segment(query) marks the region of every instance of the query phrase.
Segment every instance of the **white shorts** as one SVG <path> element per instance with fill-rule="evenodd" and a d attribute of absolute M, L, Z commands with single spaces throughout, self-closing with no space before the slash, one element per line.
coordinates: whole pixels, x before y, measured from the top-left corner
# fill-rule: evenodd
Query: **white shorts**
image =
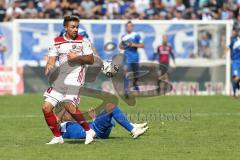
<path fill-rule="evenodd" d="M 80 104 L 80 98 L 79 94 L 74 94 L 76 95 L 70 94 L 64 94 L 57 91 L 52 87 L 50 87 L 44 92 L 43 96 L 45 97 L 45 100 L 43 101 L 51 103 L 54 107 L 60 102 L 65 101 L 70 101 L 77 106 Z"/>

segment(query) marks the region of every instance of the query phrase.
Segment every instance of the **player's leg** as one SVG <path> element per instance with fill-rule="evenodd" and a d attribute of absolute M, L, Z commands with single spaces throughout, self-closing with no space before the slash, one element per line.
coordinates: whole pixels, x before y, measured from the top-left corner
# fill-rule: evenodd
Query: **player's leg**
<path fill-rule="evenodd" d="M 54 113 L 53 114 L 53 109 L 62 98 L 62 94 L 56 91 L 51 87 L 50 86 L 44 94 L 45 99 L 43 105 L 42 104 L 42 109 L 44 116 L 46 122 L 48 126 L 52 132 L 54 136 L 54 138 L 48 143 L 46 144 L 59 144 L 63 143 L 63 141 L 60 130 L 58 129 L 58 125 L 56 117 Z"/>
<path fill-rule="evenodd" d="M 70 113 L 74 120 L 75 120 L 83 127 L 85 131 L 88 131 L 90 129 L 89 125 L 86 121 L 86 120 L 83 115 L 81 111 L 78 108 L 73 102 L 65 101 L 62 102 L 62 103 L 67 111 L 69 113 Z"/>
<path fill-rule="evenodd" d="M 125 114 L 121 111 L 119 107 L 113 104 L 108 104 L 105 109 L 107 113 L 111 114 L 113 117 L 117 122 L 118 123 L 133 135 L 133 138 L 136 138 L 145 133 L 148 128 L 149 127 L 144 127 L 146 126 L 146 122 L 145 125 L 137 125 L 137 123 L 134 127 L 133 123 L 132 125 Z M 143 127 L 140 127 L 141 126 Z"/>
<path fill-rule="evenodd" d="M 169 64 L 159 64 L 159 68 L 158 75 L 157 84 L 158 88 L 157 91 L 158 95 L 165 94 L 165 86 L 166 82 L 165 84 L 164 81 L 168 81 L 169 77 L 168 79 L 169 76 L 167 71 L 169 66 Z"/>
<path fill-rule="evenodd" d="M 134 75 L 133 80 L 133 84 L 134 90 L 139 91 L 137 92 L 141 91 L 139 89 L 138 83 L 137 85 L 138 77 L 139 63 L 132 63 L 130 64 L 133 72 L 133 77 Z"/>
<path fill-rule="evenodd" d="M 104 107 L 104 110 L 101 110 L 100 113 L 99 112 L 97 116 L 96 114 L 96 110 L 92 109 L 88 111 L 89 116 L 93 119 L 93 121 L 91 125 L 91 128 L 96 132 L 97 138 L 105 139 L 108 138 L 111 132 L 113 126 L 115 125 L 113 120 L 112 117 L 111 111 L 106 110 L 107 107 Z"/>
<path fill-rule="evenodd" d="M 239 78 L 236 76 L 232 76 L 232 80 L 233 94 L 234 98 L 236 95 L 236 93 L 239 88 Z"/>
<path fill-rule="evenodd" d="M 58 106 L 55 110 L 55 113 L 58 120 L 62 122 L 61 124 L 60 122 L 60 130 L 63 138 L 66 139 L 85 139 L 86 137 L 86 133 L 82 126 L 77 122 L 75 121 L 74 120 L 70 113 L 66 111 L 63 104 L 59 105 Z M 90 124 L 91 126 L 91 123 Z"/>
<path fill-rule="evenodd" d="M 129 98 L 129 83 L 128 72 L 129 64 L 125 63 L 123 67 L 124 77 L 124 94 L 125 98 Z"/>
<path fill-rule="evenodd" d="M 234 63 L 234 61 L 231 66 L 232 74 L 232 80 L 233 94 L 234 98 L 236 95 L 236 93 L 239 88 L 239 77 L 238 76 L 240 73 L 239 74 L 240 70 L 237 68 L 239 68 L 238 65 L 238 63 Z"/>
<path fill-rule="evenodd" d="M 112 115 L 113 118 L 123 127 L 130 132 L 132 131 L 133 127 L 128 120 L 126 116 L 115 104 L 110 104 L 110 103 L 105 107 L 105 111 L 111 115 Z"/>
<path fill-rule="evenodd" d="M 65 109 L 66 109 L 68 113 L 70 113 L 74 120 L 75 120 L 83 127 L 86 132 L 86 137 L 85 144 L 90 144 L 93 140 L 96 134 L 95 133 L 90 127 L 88 123 L 82 113 L 77 106 L 79 103 L 79 96 L 77 95 L 66 95 L 63 99 L 62 105 L 63 104 Z"/>
<path fill-rule="evenodd" d="M 158 86 L 157 93 L 159 96 L 161 93 L 161 82 L 163 77 L 164 69 L 163 65 L 161 63 L 159 64 L 158 73 L 157 86 Z"/>

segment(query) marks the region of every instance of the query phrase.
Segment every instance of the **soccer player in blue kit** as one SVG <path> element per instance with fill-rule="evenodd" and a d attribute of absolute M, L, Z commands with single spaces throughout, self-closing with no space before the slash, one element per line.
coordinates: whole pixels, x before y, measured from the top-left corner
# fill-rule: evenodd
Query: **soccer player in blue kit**
<path fill-rule="evenodd" d="M 133 138 L 136 138 L 143 134 L 147 131 L 148 127 L 147 128 L 147 123 L 136 124 L 130 123 L 125 114 L 121 111 L 119 107 L 114 105 L 114 104 L 109 103 L 99 115 L 95 115 L 97 114 L 93 108 L 89 109 L 88 113 L 89 117 L 93 120 L 88 124 L 90 124 L 90 128 L 92 128 L 96 133 L 97 138 L 104 139 L 108 138 L 111 132 L 113 126 L 115 126 L 114 120 L 132 134 Z M 86 135 L 85 131 L 79 123 L 72 121 L 73 120 L 70 114 L 63 109 L 57 114 L 57 117 L 58 121 L 61 121 L 60 128 L 62 135 L 63 139 L 85 139 Z"/>
<path fill-rule="evenodd" d="M 119 48 L 124 50 L 124 74 L 125 74 L 124 81 L 124 85 L 125 97 L 128 98 L 129 98 L 129 85 L 128 72 L 133 72 L 133 84 L 134 90 L 139 91 L 139 88 L 137 84 L 138 79 L 139 61 L 139 57 L 138 48 L 144 48 L 144 44 L 141 38 L 140 34 L 133 31 L 133 23 L 130 21 L 129 21 L 125 24 L 126 32 L 121 38 L 121 43 L 119 44 Z"/>
<path fill-rule="evenodd" d="M 234 98 L 236 96 L 236 92 L 239 88 L 240 76 L 240 32 L 238 31 L 237 35 L 232 37 L 231 40 L 230 46 L 229 46 L 231 54 L 231 70 L 232 80 L 233 94 Z"/>

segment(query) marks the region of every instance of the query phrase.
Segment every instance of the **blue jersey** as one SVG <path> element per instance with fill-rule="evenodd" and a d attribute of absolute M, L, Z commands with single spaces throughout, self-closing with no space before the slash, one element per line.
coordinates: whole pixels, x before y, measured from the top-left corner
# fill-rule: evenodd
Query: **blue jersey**
<path fill-rule="evenodd" d="M 94 130 L 96 132 L 97 138 L 101 138 L 104 139 L 109 137 L 112 127 L 115 125 L 111 114 L 107 114 L 106 112 L 102 112 L 101 114 L 97 116 L 97 117 L 94 121 L 90 123 L 90 128 Z M 75 122 L 66 122 L 61 124 L 61 128 L 62 136 L 63 138 L 76 139 L 84 139 L 86 138 L 86 134 L 83 128 L 79 123 Z"/>
<path fill-rule="evenodd" d="M 0 34 L 0 47 L 5 47 L 6 46 L 5 41 L 5 37 L 4 39 L 3 35 Z M 4 60 L 5 62 L 4 55 L 5 53 L 4 52 L 0 52 L 0 65 L 4 65 L 5 64 Z"/>
<path fill-rule="evenodd" d="M 232 59 L 231 68 L 231 72 L 232 76 L 235 76 L 240 77 L 240 38 L 236 37 L 232 37 L 231 40 L 230 46 L 229 46 L 231 54 L 231 61 Z"/>
<path fill-rule="evenodd" d="M 231 59 L 233 62 L 236 61 L 240 61 L 240 38 L 234 37 L 232 39 L 231 37 L 231 42 L 229 47 L 231 52 Z"/>
<path fill-rule="evenodd" d="M 142 43 L 142 41 L 141 37 L 138 33 L 134 32 L 130 32 L 132 33 L 127 33 L 122 36 L 122 44 L 125 51 L 124 52 L 125 58 L 125 62 L 130 63 L 138 63 L 139 61 L 139 55 L 137 49 L 137 47 L 128 47 L 127 44 L 128 42 L 137 43 Z"/>
<path fill-rule="evenodd" d="M 0 52 L 0 65 L 4 65 L 5 64 L 4 59 L 4 53 Z"/>

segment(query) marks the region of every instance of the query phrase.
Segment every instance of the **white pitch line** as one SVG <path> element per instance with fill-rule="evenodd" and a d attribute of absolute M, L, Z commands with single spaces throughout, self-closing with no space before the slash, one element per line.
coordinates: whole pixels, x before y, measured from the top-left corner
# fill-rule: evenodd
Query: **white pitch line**
<path fill-rule="evenodd" d="M 40 118 L 41 116 L 41 118 L 44 116 L 38 115 L 0 115 L 0 119 L 4 119 L 13 118 Z"/>
<path fill-rule="evenodd" d="M 224 113 L 218 112 L 214 112 L 212 113 L 191 113 L 192 116 L 199 117 L 216 116 L 240 116 L 240 113 Z"/>

